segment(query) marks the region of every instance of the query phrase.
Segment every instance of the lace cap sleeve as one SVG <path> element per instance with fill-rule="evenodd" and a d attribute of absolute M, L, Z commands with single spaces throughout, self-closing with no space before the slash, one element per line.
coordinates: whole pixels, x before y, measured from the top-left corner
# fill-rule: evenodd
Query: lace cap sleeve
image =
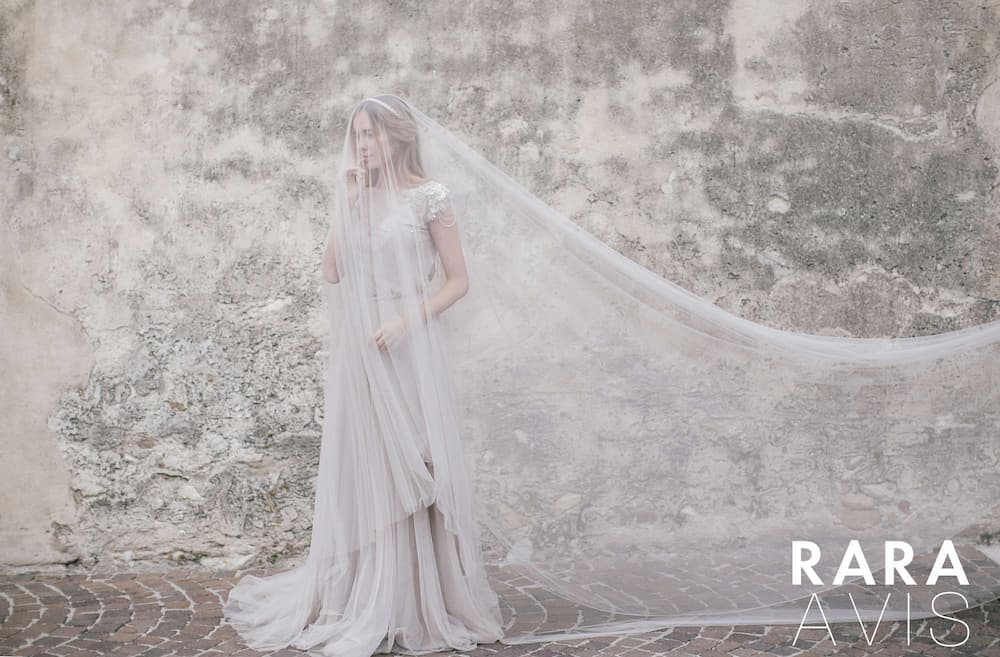
<path fill-rule="evenodd" d="M 451 202 L 451 193 L 447 186 L 436 181 L 426 186 L 425 194 L 427 202 L 425 217 L 426 224 L 438 219 L 445 225 L 449 226 L 454 224 L 456 220 Z"/>

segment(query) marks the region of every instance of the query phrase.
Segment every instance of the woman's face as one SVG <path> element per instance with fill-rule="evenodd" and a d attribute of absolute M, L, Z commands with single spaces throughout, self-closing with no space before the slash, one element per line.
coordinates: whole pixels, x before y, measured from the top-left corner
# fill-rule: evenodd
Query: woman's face
<path fill-rule="evenodd" d="M 382 151 L 375 129 L 367 112 L 361 110 L 355 116 L 353 123 L 353 137 L 355 141 L 357 160 L 364 168 L 369 169 L 380 168 L 384 160 Z"/>

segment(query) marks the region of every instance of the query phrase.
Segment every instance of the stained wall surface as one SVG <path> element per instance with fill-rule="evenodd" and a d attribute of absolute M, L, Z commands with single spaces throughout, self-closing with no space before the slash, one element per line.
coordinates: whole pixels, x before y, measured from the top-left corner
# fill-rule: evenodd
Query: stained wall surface
<path fill-rule="evenodd" d="M 347 110 L 362 97 L 387 91 L 404 95 L 554 207 L 622 253 L 739 316 L 783 329 L 858 337 L 928 335 L 1000 318 L 1000 220 L 997 159 L 1000 155 L 1000 8 L 979 2 L 658 1 L 509 3 L 225 2 L 191 0 L 102 3 L 11 0 L 0 5 L 0 273 L 0 414 L 0 564 L 6 567 L 109 561 L 235 566 L 301 554 L 307 545 L 319 445 L 323 322 L 320 257 L 331 200 L 331 177 Z"/>

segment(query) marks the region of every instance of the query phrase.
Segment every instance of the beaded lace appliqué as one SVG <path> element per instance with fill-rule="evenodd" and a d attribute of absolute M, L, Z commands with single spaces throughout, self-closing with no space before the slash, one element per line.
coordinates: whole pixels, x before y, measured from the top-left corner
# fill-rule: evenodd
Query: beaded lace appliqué
<path fill-rule="evenodd" d="M 427 214 L 426 219 L 428 223 L 439 218 L 447 215 L 451 208 L 448 188 L 440 182 L 432 181 L 422 186 L 422 192 L 426 198 L 426 210 Z M 452 217 L 452 220 L 442 225 L 449 226 L 454 225 L 456 218 Z"/>

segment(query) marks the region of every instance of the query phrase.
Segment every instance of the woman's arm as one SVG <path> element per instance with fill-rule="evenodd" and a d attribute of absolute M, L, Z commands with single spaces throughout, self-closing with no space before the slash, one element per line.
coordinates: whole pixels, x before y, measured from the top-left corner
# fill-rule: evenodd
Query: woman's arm
<path fill-rule="evenodd" d="M 333 238 L 334 232 L 331 227 L 327 240 L 322 260 L 322 267 L 325 280 L 331 283 L 338 283 L 341 277 L 337 268 L 335 247 Z M 346 195 L 349 207 L 349 212 L 352 219 L 354 210 L 357 204 L 360 180 L 365 175 L 363 170 L 357 167 L 350 167 L 345 171 L 346 189 Z"/>
<path fill-rule="evenodd" d="M 448 210 L 429 222 L 428 229 L 437 249 L 447 280 L 438 291 L 430 297 L 426 303 L 420 306 L 420 316 L 425 322 L 428 316 L 437 316 L 467 293 L 469 285 L 467 268 L 460 242 L 460 236 L 457 223 L 452 213 Z"/>
<path fill-rule="evenodd" d="M 334 230 L 331 230 L 328 236 L 325 248 L 323 255 L 322 264 L 323 275 L 326 281 L 330 283 L 338 283 L 340 279 L 339 273 L 337 268 L 335 250 L 333 239 Z"/>

